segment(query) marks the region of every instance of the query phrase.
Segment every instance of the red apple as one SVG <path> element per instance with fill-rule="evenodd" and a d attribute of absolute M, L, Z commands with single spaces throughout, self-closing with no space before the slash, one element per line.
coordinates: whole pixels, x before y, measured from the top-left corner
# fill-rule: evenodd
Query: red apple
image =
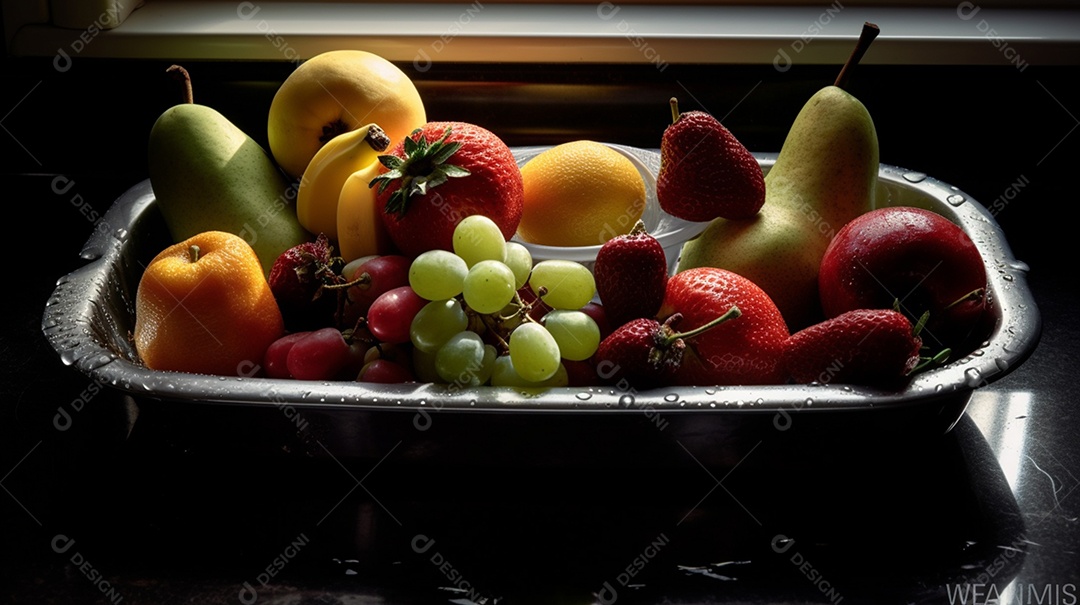
<path fill-rule="evenodd" d="M 994 320 L 991 301 L 988 295 L 985 265 L 975 244 L 963 229 L 940 214 L 920 208 L 900 206 L 873 210 L 852 220 L 837 233 L 824 254 L 819 273 L 819 290 L 823 311 L 829 319 L 851 310 L 862 308 L 892 308 L 897 300 L 900 310 L 916 322 L 924 312 L 929 312 L 928 321 L 920 336 L 931 349 L 949 348 L 967 350 L 988 336 Z"/>

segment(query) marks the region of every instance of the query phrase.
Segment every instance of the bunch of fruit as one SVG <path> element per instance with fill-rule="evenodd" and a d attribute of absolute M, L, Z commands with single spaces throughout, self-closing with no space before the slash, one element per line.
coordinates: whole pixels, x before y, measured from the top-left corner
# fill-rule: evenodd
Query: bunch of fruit
<path fill-rule="evenodd" d="M 398 255 L 372 256 L 342 271 L 354 278 L 344 283 L 339 275 L 317 287 L 345 292 L 344 306 L 357 321 L 345 330 L 332 325 L 291 332 L 269 345 L 263 364 L 269 377 L 317 380 L 352 379 L 375 382 L 400 382 L 416 379 L 464 388 L 488 384 L 510 386 L 552 386 L 569 384 L 569 375 L 564 363 L 589 359 L 600 345 L 600 327 L 587 310 L 595 291 L 592 272 L 577 262 L 550 260 L 535 263 L 524 245 L 508 241 L 492 218 L 476 213 L 459 222 L 452 235 L 452 252 L 435 247 L 412 258 Z M 334 319 L 318 309 L 322 297 L 303 294 L 307 309 L 296 308 L 300 316 L 330 322 Z M 297 260 L 309 253 L 300 250 L 284 254 L 271 276 L 292 274 Z"/>
<path fill-rule="evenodd" d="M 289 379 L 443 383 L 455 388 L 619 384 L 635 387 L 840 382 L 891 387 L 983 339 L 993 324 L 982 258 L 962 229 L 933 212 L 904 207 L 874 209 L 879 165 L 876 133 L 866 108 L 842 87 L 877 30 L 869 25 L 839 79 L 813 96 L 795 120 L 774 166 L 767 173 L 731 132 L 705 111 L 681 112 L 671 99 L 672 124 L 663 133 L 656 196 L 663 210 L 684 220 L 710 222 L 702 234 L 684 245 L 673 276 L 663 248 L 641 221 L 646 191 L 637 168 L 611 147 L 578 140 L 547 150 L 520 168 L 500 137 L 473 123 L 426 120 L 419 94 L 402 72 L 380 58 L 357 50 L 326 53 L 303 64 L 283 83 L 270 109 L 268 153 L 214 111 L 189 101 L 165 112 L 151 134 L 151 183 L 175 243 L 149 263 L 138 288 L 134 339 L 141 359 L 153 369 Z M 513 237 L 560 246 L 601 245 L 592 272 L 579 262 L 534 259 Z"/>

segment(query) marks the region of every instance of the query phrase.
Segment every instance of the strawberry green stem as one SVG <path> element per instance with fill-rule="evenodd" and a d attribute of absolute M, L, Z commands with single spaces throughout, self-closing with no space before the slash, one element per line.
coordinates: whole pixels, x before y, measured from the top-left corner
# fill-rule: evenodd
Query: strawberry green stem
<path fill-rule="evenodd" d="M 716 326 L 729 320 L 737 318 L 741 316 L 741 310 L 736 306 L 732 306 L 726 313 L 694 329 L 684 332 L 667 334 L 660 337 L 660 347 L 666 347 L 670 346 L 675 342 L 679 340 L 688 340 L 695 337 L 700 334 L 711 329 Z"/>
<path fill-rule="evenodd" d="M 669 103 L 671 108 L 672 118 L 672 123 L 674 123 L 679 119 L 680 113 L 678 107 L 678 100 L 674 97 L 670 97 Z"/>

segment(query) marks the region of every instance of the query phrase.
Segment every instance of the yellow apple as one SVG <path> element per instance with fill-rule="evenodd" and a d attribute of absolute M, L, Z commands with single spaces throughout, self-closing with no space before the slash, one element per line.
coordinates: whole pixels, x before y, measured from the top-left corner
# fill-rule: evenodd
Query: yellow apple
<path fill-rule="evenodd" d="M 300 64 L 286 79 L 275 94 L 269 111 L 268 126 L 268 141 L 273 158 L 286 173 L 300 179 L 310 161 L 321 147 L 335 136 L 371 123 L 378 124 L 391 139 L 391 147 L 426 122 L 426 113 L 421 97 L 413 82 L 400 68 L 381 56 L 361 50 L 336 50 L 317 55 Z"/>

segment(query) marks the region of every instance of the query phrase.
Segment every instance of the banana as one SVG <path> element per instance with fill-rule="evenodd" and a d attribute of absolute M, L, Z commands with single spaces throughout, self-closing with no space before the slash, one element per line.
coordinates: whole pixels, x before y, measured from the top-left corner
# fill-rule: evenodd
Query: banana
<path fill-rule="evenodd" d="M 376 169 L 379 164 L 377 156 L 389 146 L 390 139 L 378 125 L 372 123 L 336 136 L 325 144 L 314 156 L 303 173 L 298 190 L 296 209 L 299 223 L 312 234 L 324 233 L 328 238 L 337 239 L 338 204 L 342 188 L 349 176 L 358 171 L 369 168 Z"/>
<path fill-rule="evenodd" d="M 377 205 L 375 189 L 368 186 L 372 179 L 378 175 L 380 163 L 376 162 L 351 174 L 346 180 L 341 190 L 337 206 L 337 237 L 340 256 L 347 261 L 370 255 L 380 255 L 393 253 L 394 245 L 384 224 Z"/>

